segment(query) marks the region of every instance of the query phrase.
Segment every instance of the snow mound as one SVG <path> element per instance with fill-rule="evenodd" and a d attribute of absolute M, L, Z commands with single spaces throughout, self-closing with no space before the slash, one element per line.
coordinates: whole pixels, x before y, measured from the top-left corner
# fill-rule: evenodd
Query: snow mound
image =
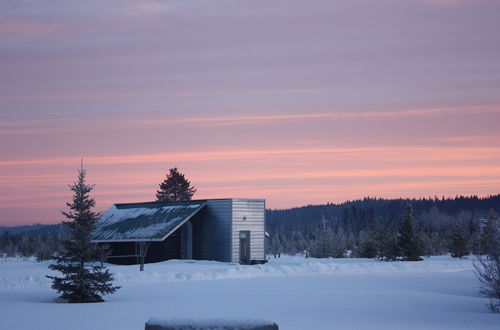
<path fill-rule="evenodd" d="M 140 272 L 138 265 L 125 266 L 107 264 L 118 285 L 139 285 L 152 282 L 202 281 L 211 280 L 239 279 L 263 277 L 296 276 L 339 274 L 394 273 L 443 272 L 469 271 L 473 269 L 472 259 L 454 259 L 450 257 L 431 257 L 419 262 L 382 262 L 377 260 L 348 258 L 344 259 L 323 259 L 307 258 L 296 256 L 283 256 L 277 259 L 270 259 L 267 264 L 259 265 L 243 265 L 212 261 L 174 260 L 145 265 L 145 271 Z M 5 270 L 0 275 L 0 288 L 11 289 L 18 288 L 49 287 L 52 282 L 45 276 L 57 274 L 47 269 L 49 262 L 39 263 L 32 260 L 22 260 L 6 259 L 1 263 L 9 263 L 9 267 L 1 267 Z"/>
<path fill-rule="evenodd" d="M 146 264 L 144 272 L 137 272 L 138 266 L 111 266 L 118 284 L 123 285 L 151 281 L 188 281 L 211 280 L 234 279 L 264 277 L 322 275 L 339 273 L 356 274 L 406 272 L 410 273 L 421 272 L 448 272 L 470 270 L 474 268 L 470 259 L 459 260 L 448 257 L 433 257 L 420 262 L 385 262 L 369 259 L 321 259 L 285 256 L 278 259 L 271 259 L 267 264 L 259 265 L 243 265 L 210 261 L 196 261 L 174 260 L 153 264 Z"/>

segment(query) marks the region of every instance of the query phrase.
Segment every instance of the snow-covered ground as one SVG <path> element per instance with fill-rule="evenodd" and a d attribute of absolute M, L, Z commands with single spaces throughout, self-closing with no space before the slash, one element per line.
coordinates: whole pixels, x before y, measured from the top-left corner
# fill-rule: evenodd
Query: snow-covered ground
<path fill-rule="evenodd" d="M 131 329 L 143 329 L 145 321 L 151 318 L 220 318 L 267 319 L 278 323 L 282 329 L 500 329 L 500 315 L 491 314 L 486 307 L 486 300 L 479 296 L 471 259 L 458 260 L 447 257 L 435 257 L 419 262 L 385 262 L 363 259 L 318 259 L 284 256 L 264 265 L 244 266 L 235 264 L 206 261 L 182 261 L 178 260 L 146 265 L 144 272 L 138 272 L 138 266 L 109 266 L 121 288 L 116 294 L 105 297 L 108 302 L 95 304 L 64 304 L 56 301 L 57 293 L 50 288 L 50 280 L 44 276 L 52 273 L 47 268 L 48 263 L 40 263 L 30 260 L 0 259 L 0 329 Z"/>

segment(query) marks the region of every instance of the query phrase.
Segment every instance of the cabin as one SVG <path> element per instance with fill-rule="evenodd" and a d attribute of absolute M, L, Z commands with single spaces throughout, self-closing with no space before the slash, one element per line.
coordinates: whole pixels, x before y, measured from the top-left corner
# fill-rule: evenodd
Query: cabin
<path fill-rule="evenodd" d="M 115 204 L 100 217 L 91 242 L 108 245 L 111 253 L 106 261 L 117 264 L 141 264 L 176 259 L 211 260 L 244 264 L 265 263 L 264 243 L 265 239 L 265 199 L 231 199 L 216 199 L 181 201 Z"/>

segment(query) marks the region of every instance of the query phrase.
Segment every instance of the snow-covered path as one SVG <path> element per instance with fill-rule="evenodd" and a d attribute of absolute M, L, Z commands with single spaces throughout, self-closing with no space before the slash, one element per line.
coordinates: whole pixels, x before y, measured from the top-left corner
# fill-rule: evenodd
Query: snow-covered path
<path fill-rule="evenodd" d="M 214 262 L 171 261 L 147 265 L 145 273 L 138 272 L 137 266 L 111 266 L 119 285 L 124 286 L 115 294 L 108 297 L 105 304 L 74 304 L 54 303 L 56 293 L 49 288 L 50 282 L 43 277 L 48 271 L 45 264 L 27 261 L 0 261 L 0 329 L 142 329 L 148 317 L 221 317 L 265 318 L 277 322 L 281 329 L 500 329 L 500 316 L 489 313 L 485 306 L 485 300 L 478 296 L 471 260 L 456 260 L 446 257 L 438 257 L 415 263 L 398 262 L 389 263 L 360 259 L 338 259 L 322 260 L 285 257 L 260 266 L 244 266 Z"/>

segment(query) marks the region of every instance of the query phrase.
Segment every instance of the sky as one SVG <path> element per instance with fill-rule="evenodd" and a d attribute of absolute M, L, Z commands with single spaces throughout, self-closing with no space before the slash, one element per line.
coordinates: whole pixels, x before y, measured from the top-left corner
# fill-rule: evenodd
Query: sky
<path fill-rule="evenodd" d="M 0 226 L 60 222 L 72 193 L 68 187 L 75 179 L 83 157 L 99 212 L 115 203 L 151 201 L 170 167 L 178 167 L 198 190 L 194 198 L 265 198 L 268 209 L 360 199 L 366 196 L 389 198 L 500 194 L 500 1 L 476 0 L 331 0 L 107 0 L 0 0 Z"/>

